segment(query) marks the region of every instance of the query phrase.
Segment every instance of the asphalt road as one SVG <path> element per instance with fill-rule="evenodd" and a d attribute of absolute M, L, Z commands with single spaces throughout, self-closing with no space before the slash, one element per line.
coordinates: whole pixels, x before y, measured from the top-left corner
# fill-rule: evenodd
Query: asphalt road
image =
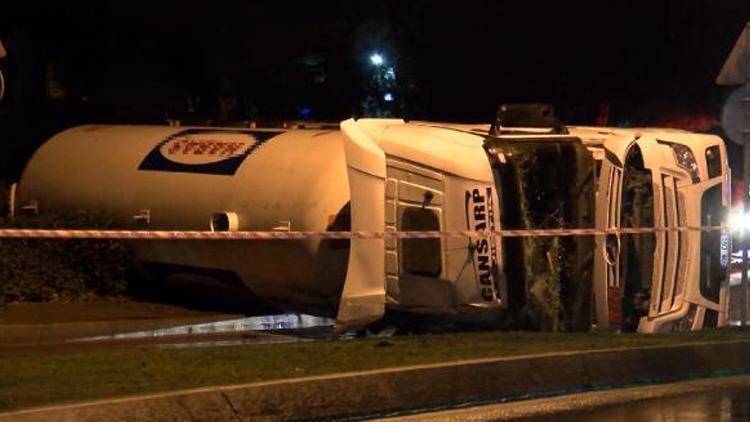
<path fill-rule="evenodd" d="M 475 407 L 392 418 L 387 420 L 400 422 L 421 420 L 442 421 L 489 421 L 512 420 L 532 422 L 550 421 L 561 422 L 578 422 L 599 421 L 614 422 L 655 421 L 661 422 L 750 421 L 750 376 L 738 376 L 651 386 L 592 392 L 556 397 L 479 406 Z"/>
<path fill-rule="evenodd" d="M 750 421 L 750 386 L 735 388 L 728 388 L 705 392 L 672 397 L 654 399 L 624 404 L 603 406 L 597 408 L 573 412 L 553 417 L 549 415 L 527 418 L 528 421 L 545 421 L 554 419 L 556 421 L 606 421 L 610 422 L 631 421 L 673 421 L 677 422 L 728 421 Z"/>

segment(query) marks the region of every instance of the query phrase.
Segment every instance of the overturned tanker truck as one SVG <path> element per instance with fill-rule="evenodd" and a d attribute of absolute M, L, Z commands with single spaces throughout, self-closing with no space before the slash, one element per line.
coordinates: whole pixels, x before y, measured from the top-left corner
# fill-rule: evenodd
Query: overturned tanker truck
<path fill-rule="evenodd" d="M 503 107 L 491 130 L 388 119 L 350 119 L 331 129 L 245 129 L 229 128 L 86 125 L 62 132 L 41 146 L 25 168 L 16 193 L 17 210 L 59 214 L 83 212 L 106 213 L 117 228 L 143 230 L 276 231 L 408 231 L 589 228 L 594 226 L 594 162 L 580 139 L 570 135 L 546 107 Z M 260 312 L 259 302 L 277 309 L 336 318 L 338 330 L 409 321 L 442 321 L 566 330 L 589 330 L 592 308 L 593 239 L 589 237 L 547 238 L 447 237 L 423 239 L 175 240 L 133 241 L 132 246 L 143 269 L 162 276 L 217 281 L 240 287 L 249 294 L 248 314 Z"/>

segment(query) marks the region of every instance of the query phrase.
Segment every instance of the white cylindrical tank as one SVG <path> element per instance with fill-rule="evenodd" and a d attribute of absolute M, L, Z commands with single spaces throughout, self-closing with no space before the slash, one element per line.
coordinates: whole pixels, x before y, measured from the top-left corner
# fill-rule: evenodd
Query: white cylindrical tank
<path fill-rule="evenodd" d="M 59 214 L 79 212 L 104 213 L 118 228 L 160 230 L 280 230 L 304 231 L 348 230 L 350 193 L 341 130 L 260 130 L 182 127 L 117 126 L 87 125 L 65 131 L 53 137 L 34 154 L 23 173 L 17 193 L 17 206 L 36 204 L 39 214 Z M 348 241 L 295 240 L 261 241 L 162 241 L 146 240 L 133 243 L 138 259 L 175 271 L 232 275 L 256 295 L 272 304 L 288 309 L 330 316 L 335 314 L 346 275 L 349 250 Z"/>

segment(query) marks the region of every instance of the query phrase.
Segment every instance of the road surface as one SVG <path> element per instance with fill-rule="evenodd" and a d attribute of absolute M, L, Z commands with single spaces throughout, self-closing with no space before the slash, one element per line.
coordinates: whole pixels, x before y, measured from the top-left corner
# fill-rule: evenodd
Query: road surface
<path fill-rule="evenodd" d="M 518 420 L 532 422 L 550 421 L 561 422 L 592 422 L 596 421 L 619 422 L 652 421 L 667 422 L 750 421 L 750 376 L 736 376 L 677 383 L 575 394 L 541 399 L 520 401 L 479 406 L 461 409 L 404 416 L 386 419 L 391 422 L 397 421 L 401 422 L 422 420 L 439 421 L 487 421 Z"/>

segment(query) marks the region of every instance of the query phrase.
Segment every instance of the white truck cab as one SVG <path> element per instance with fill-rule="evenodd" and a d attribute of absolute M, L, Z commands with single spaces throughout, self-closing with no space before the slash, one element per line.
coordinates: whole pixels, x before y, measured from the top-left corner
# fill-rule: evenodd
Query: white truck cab
<path fill-rule="evenodd" d="M 695 228 L 703 226 L 722 226 L 726 224 L 730 202 L 730 176 L 724 142 L 719 137 L 671 129 L 637 128 L 577 127 L 569 127 L 571 133 L 579 137 L 596 154 L 598 172 L 596 228 L 606 229 L 653 227 L 659 229 Z M 649 333 L 692 330 L 725 325 L 727 312 L 727 268 L 731 251 L 730 236 L 720 231 L 679 230 L 664 230 L 646 234 L 601 235 L 596 237 L 594 290 L 597 328 L 604 329 Z"/>

